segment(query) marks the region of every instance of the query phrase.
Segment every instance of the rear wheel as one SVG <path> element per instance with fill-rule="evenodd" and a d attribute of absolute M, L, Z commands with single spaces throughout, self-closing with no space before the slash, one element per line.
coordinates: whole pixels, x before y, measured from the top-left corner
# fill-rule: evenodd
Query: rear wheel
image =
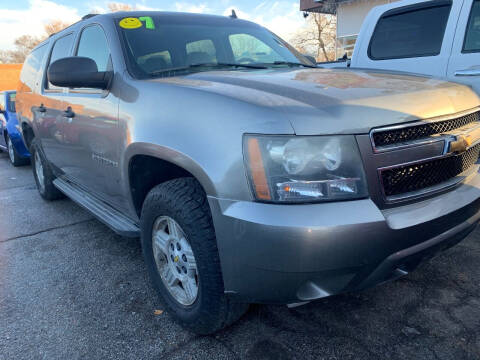
<path fill-rule="evenodd" d="M 210 211 L 204 191 L 195 179 L 189 178 L 180 178 L 159 185 L 149 192 L 144 203 L 141 217 L 142 247 L 148 271 L 154 286 L 162 298 L 169 313 L 185 327 L 199 334 L 211 334 L 235 322 L 248 308 L 247 304 L 234 303 L 225 296 L 219 257 Z"/>
<path fill-rule="evenodd" d="M 21 157 L 20 156 L 13 145 L 13 144 L 9 136 L 7 134 L 6 138 L 8 153 L 11 164 L 15 167 L 24 166 L 24 165 L 28 164 L 29 160 Z"/>
<path fill-rule="evenodd" d="M 38 142 L 34 139 L 32 143 L 30 153 L 31 151 L 32 167 L 34 176 L 37 186 L 39 192 L 43 199 L 50 201 L 56 200 L 64 197 L 63 193 L 62 193 L 54 186 L 53 181 L 56 179 L 51 169 L 50 165 L 44 156 Z"/>

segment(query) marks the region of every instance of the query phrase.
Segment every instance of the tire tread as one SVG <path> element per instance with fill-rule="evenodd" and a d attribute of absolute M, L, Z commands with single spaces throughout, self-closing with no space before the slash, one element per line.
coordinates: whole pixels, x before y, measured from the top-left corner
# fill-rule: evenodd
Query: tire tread
<path fill-rule="evenodd" d="M 144 239 L 144 235 L 151 237 L 151 232 L 146 231 L 145 227 L 150 225 L 151 217 L 148 213 L 158 208 L 158 204 L 163 204 L 166 209 L 174 209 L 174 214 L 165 214 L 182 221 L 182 227 L 187 233 L 189 229 L 195 229 L 195 239 L 189 238 L 190 242 L 197 241 L 192 246 L 196 252 L 197 264 L 201 277 L 202 285 L 207 282 L 209 286 L 202 286 L 201 303 L 198 314 L 193 322 L 179 316 L 179 312 L 174 303 L 165 299 L 165 295 L 160 291 L 170 312 L 181 322 L 183 326 L 199 334 L 210 334 L 230 325 L 241 317 L 248 308 L 247 304 L 233 303 L 224 293 L 223 279 L 213 223 L 207 198 L 201 185 L 194 178 L 178 178 L 159 185 L 152 189 L 145 200 L 142 211 L 142 244 L 145 248 L 152 240 Z M 208 266 L 200 259 L 209 259 Z"/>

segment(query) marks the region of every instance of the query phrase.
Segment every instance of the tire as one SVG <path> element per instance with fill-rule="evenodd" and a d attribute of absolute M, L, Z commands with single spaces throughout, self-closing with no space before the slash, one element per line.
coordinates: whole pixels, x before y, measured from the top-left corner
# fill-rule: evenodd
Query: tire
<path fill-rule="evenodd" d="M 7 134 L 6 137 L 7 149 L 8 151 L 9 159 L 11 163 L 14 167 L 18 167 L 26 165 L 29 163 L 29 159 L 20 157 L 20 156 L 14 146 L 9 136 Z"/>
<path fill-rule="evenodd" d="M 52 201 L 60 199 L 64 197 L 63 193 L 62 193 L 54 186 L 53 182 L 56 178 L 53 174 L 50 165 L 43 154 L 42 150 L 37 140 L 33 139 L 30 151 L 31 155 L 32 167 L 33 173 L 38 190 L 42 198 L 47 201 Z"/>
<path fill-rule="evenodd" d="M 167 311 L 184 327 L 198 334 L 204 335 L 211 334 L 230 325 L 241 317 L 248 310 L 248 304 L 244 304 L 232 302 L 225 294 L 215 233 L 209 207 L 205 193 L 199 183 L 194 178 L 179 178 L 159 185 L 152 189 L 147 196 L 142 209 L 141 220 L 141 235 L 142 249 L 148 271 L 153 285 L 163 300 Z M 179 225 L 179 233 L 183 234 L 193 253 L 198 277 L 196 298 L 192 304 L 183 304 L 173 296 L 162 278 L 155 256 L 152 238 L 156 224 L 164 218 L 168 218 L 167 222 L 173 219 L 175 224 Z M 164 267 L 175 266 L 173 258 L 169 259 L 165 256 Z M 169 225 L 168 232 L 172 233 Z"/>

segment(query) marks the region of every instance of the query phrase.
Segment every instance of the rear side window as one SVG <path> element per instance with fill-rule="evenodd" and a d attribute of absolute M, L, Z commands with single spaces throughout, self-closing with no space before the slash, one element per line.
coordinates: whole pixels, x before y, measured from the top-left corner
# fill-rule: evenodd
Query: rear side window
<path fill-rule="evenodd" d="M 1 92 L 0 95 L 0 109 L 2 110 L 6 110 L 5 105 L 5 93 Z"/>
<path fill-rule="evenodd" d="M 73 42 L 73 34 L 70 34 L 58 39 L 55 43 L 51 52 L 49 64 L 51 64 L 57 60 L 70 56 Z M 48 83 L 48 88 L 53 89 L 51 88 L 58 88 L 52 85 L 53 84 Z"/>
<path fill-rule="evenodd" d="M 99 71 L 107 71 L 109 66 L 110 57 L 110 53 L 104 31 L 103 31 L 101 27 L 97 25 L 93 25 L 85 28 L 82 32 L 77 52 L 77 56 L 85 57 L 93 59 L 96 63 Z"/>
<path fill-rule="evenodd" d="M 463 48 L 463 52 L 480 52 L 480 0 L 476 0 L 473 4 L 467 29 L 464 46 Z"/>
<path fill-rule="evenodd" d="M 187 62 L 189 64 L 216 63 L 217 63 L 217 58 L 216 49 L 214 44 L 212 40 L 207 39 L 188 43 L 186 44 Z"/>
<path fill-rule="evenodd" d="M 22 91 L 27 92 L 32 92 L 35 86 L 35 82 L 40 69 L 47 49 L 47 45 L 43 45 L 33 50 L 27 57 L 22 68 L 20 79 L 23 87 Z"/>
<path fill-rule="evenodd" d="M 442 1 L 443 5 L 425 7 L 413 9 L 394 10 L 393 12 L 388 12 L 382 16 L 377 25 L 371 40 L 369 50 L 369 57 L 374 60 L 396 59 L 401 58 L 431 56 L 435 56 L 440 54 L 445 31 L 451 8 L 451 3 Z"/>

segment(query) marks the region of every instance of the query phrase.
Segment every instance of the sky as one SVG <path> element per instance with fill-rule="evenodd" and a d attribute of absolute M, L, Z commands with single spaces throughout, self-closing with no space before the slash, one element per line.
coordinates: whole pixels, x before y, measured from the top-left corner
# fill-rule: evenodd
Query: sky
<path fill-rule="evenodd" d="M 267 0 L 263 1 L 247 0 L 202 0 L 198 1 L 184 0 L 173 1 L 163 0 L 126 0 L 118 2 L 128 3 L 140 10 L 152 10 L 177 11 L 224 15 L 230 14 L 234 8 L 240 18 L 250 20 L 265 26 L 282 37 L 288 40 L 295 31 L 305 25 L 305 21 L 299 9 L 299 0 Z M 59 19 L 65 22 L 74 22 L 78 20 L 84 15 L 93 11 L 102 13 L 107 11 L 107 4 L 115 1 L 101 0 L 0 0 L 0 50 L 9 50 L 14 48 L 14 39 L 25 34 L 40 36 L 44 35 L 43 25 L 52 20 Z"/>

